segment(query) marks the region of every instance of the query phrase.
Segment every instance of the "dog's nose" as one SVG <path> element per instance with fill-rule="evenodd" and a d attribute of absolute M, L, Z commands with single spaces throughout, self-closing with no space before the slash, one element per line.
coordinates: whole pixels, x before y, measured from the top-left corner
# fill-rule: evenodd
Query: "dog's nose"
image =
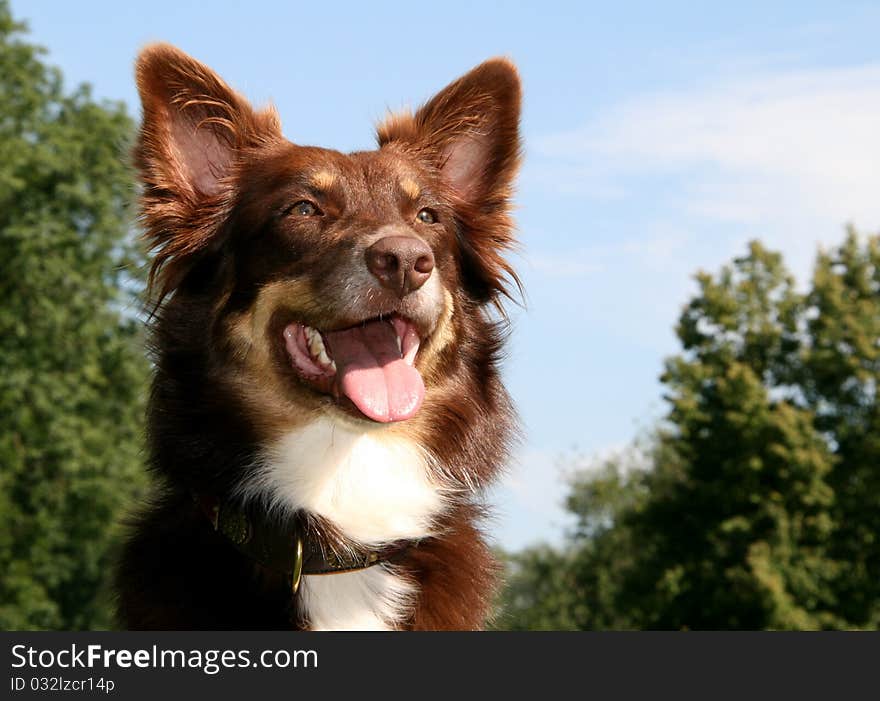
<path fill-rule="evenodd" d="M 434 258 L 431 248 L 422 240 L 412 236 L 388 236 L 378 240 L 367 249 L 365 255 L 368 269 L 378 279 L 382 286 L 399 294 L 401 297 L 420 288 L 429 278 L 434 267 Z"/>

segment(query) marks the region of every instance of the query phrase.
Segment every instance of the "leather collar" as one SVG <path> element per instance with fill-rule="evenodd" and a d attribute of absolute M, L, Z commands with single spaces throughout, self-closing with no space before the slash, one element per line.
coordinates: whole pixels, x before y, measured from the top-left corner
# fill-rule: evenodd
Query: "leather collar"
<path fill-rule="evenodd" d="M 222 535 L 241 553 L 269 569 L 290 577 L 292 592 L 296 594 L 302 574 L 312 575 L 335 574 L 365 569 L 384 562 L 396 562 L 413 544 L 407 541 L 394 542 L 380 549 L 367 549 L 349 542 L 337 541 L 335 545 L 326 538 L 321 538 L 311 529 L 307 529 L 300 519 L 289 519 L 283 522 L 269 518 L 266 514 L 254 509 L 249 509 L 211 495 L 200 494 L 193 497 L 215 530 Z"/>

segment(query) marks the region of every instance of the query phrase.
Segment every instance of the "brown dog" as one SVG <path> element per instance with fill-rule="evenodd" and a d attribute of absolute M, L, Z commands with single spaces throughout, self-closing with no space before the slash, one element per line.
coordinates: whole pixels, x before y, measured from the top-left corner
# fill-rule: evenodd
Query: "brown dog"
<path fill-rule="evenodd" d="M 378 150 L 348 154 L 294 144 L 283 138 L 275 110 L 255 111 L 210 69 L 169 45 L 153 45 L 142 52 L 136 68 L 144 118 L 135 154 L 143 185 L 142 219 L 155 255 L 150 277 L 157 304 L 152 336 L 156 370 L 148 416 L 151 466 L 160 483 L 153 502 L 137 517 L 118 572 L 120 622 L 130 628 L 474 629 L 482 626 L 490 610 L 497 568 L 480 534 L 481 493 L 506 460 L 513 424 L 513 412 L 497 371 L 504 330 L 491 313 L 516 277 L 503 255 L 513 242 L 509 204 L 520 151 L 518 131 L 520 87 L 516 71 L 507 60 L 488 60 L 443 90 L 414 114 L 391 115 L 378 129 Z"/>

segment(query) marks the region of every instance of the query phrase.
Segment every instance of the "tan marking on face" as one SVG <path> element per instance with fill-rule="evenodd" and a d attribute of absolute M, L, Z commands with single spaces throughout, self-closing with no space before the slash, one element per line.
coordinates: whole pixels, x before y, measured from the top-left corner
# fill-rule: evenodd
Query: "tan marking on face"
<path fill-rule="evenodd" d="M 278 369 L 273 360 L 274 343 L 284 346 L 285 340 L 280 334 L 276 338 L 268 334 L 268 327 L 274 311 L 287 307 L 301 312 L 316 307 L 310 285 L 304 280 L 288 280 L 270 283 L 261 289 L 252 308 L 228 321 L 227 334 L 233 345 L 235 368 L 225 379 L 236 385 L 238 394 L 249 406 L 260 434 L 267 439 L 276 437 L 291 429 L 314 419 L 320 412 L 314 407 L 309 407 L 293 393 L 288 382 L 278 374 Z"/>
<path fill-rule="evenodd" d="M 315 299 L 315 294 L 307 278 L 298 278 L 272 282 L 263 286 L 260 290 L 254 305 L 253 325 L 255 334 L 264 333 L 273 313 L 279 309 L 286 308 L 297 311 L 304 315 L 312 314 L 319 308 Z"/>
<path fill-rule="evenodd" d="M 444 349 L 454 341 L 454 332 L 451 322 L 454 312 L 454 300 L 449 290 L 443 288 L 444 304 L 441 314 L 434 331 L 429 340 L 428 350 L 432 360 Z"/>
<path fill-rule="evenodd" d="M 311 176 L 310 182 L 317 190 L 328 190 L 332 188 L 336 180 L 336 176 L 333 172 L 327 171 L 320 171 Z"/>
<path fill-rule="evenodd" d="M 268 362 L 268 349 L 266 345 L 266 332 L 273 313 L 279 309 L 288 308 L 306 314 L 318 308 L 314 300 L 314 292 L 306 279 L 294 279 L 269 283 L 261 288 L 252 307 L 229 322 L 229 336 L 236 341 L 236 356 L 253 363 L 255 354 L 261 362 Z"/>
<path fill-rule="evenodd" d="M 418 200 L 421 194 L 421 190 L 418 184 L 410 178 L 406 177 L 401 179 L 399 183 L 401 189 L 412 201 Z"/>

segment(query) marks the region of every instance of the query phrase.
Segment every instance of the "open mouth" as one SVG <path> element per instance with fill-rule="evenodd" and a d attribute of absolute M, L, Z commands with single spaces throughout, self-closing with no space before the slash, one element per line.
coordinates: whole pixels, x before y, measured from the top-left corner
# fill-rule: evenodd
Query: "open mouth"
<path fill-rule="evenodd" d="M 298 375 L 317 390 L 338 397 L 347 397 L 362 415 L 374 421 L 385 423 L 409 419 L 417 413 L 424 399 L 425 389 L 421 375 L 414 365 L 421 340 L 415 325 L 405 318 L 396 315 L 385 318 L 367 321 L 344 330 L 325 332 L 296 322 L 286 325 L 283 333 L 287 352 Z"/>

